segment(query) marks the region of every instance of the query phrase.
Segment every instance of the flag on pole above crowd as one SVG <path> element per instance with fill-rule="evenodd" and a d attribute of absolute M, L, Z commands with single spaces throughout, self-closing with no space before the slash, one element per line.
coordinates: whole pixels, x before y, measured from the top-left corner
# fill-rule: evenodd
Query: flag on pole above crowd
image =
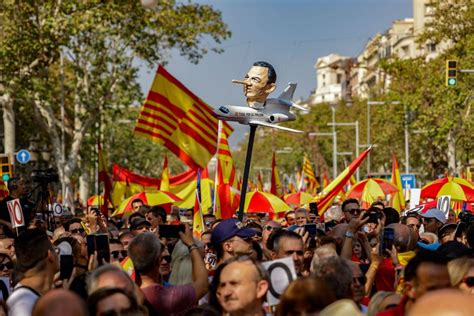
<path fill-rule="evenodd" d="M 165 157 L 162 170 L 160 186 L 160 191 L 170 191 L 169 177 L 168 158 L 166 155 Z"/>
<path fill-rule="evenodd" d="M 108 216 L 108 207 L 110 202 L 113 205 L 111 194 L 112 194 L 112 182 L 110 177 L 107 171 L 108 164 L 106 164 L 105 160 L 100 143 L 98 143 L 98 157 L 99 163 L 98 170 L 98 179 L 100 184 L 101 182 L 103 186 L 103 190 L 104 202 L 101 206 L 101 211 L 104 215 Z"/>
<path fill-rule="evenodd" d="M 300 186 L 299 190 L 301 191 L 305 191 L 309 193 L 314 194 L 316 193 L 316 189 L 319 188 L 320 185 L 316 178 L 315 174 L 311 165 L 310 161 L 306 155 L 305 154 L 303 161 L 303 166 L 302 170 Z"/>
<path fill-rule="evenodd" d="M 391 183 L 399 190 L 398 192 L 393 194 L 391 198 L 391 203 L 392 207 L 396 209 L 399 212 L 405 208 L 405 200 L 403 192 L 400 172 L 397 159 L 395 153 L 393 153 L 392 156 L 393 159 L 392 168 Z"/>
<path fill-rule="evenodd" d="M 159 66 L 147 97 L 141 110 L 135 129 L 135 133 L 146 137 L 153 141 L 165 146 L 185 163 L 193 169 L 205 168 L 210 160 L 215 154 L 217 150 L 218 124 L 218 119 L 214 116 L 212 108 L 193 93 L 163 68 Z M 229 136 L 233 130 L 225 121 L 222 129 Z"/>
<path fill-rule="evenodd" d="M 262 178 L 261 171 L 258 171 L 257 178 L 257 190 L 261 192 L 263 192 L 264 188 L 264 186 Z"/>
<path fill-rule="evenodd" d="M 220 136 L 217 156 L 217 160 L 216 191 L 215 195 L 216 199 L 215 208 L 215 212 L 216 218 L 226 219 L 232 217 L 239 205 L 238 182 L 236 171 L 228 143 L 226 134 L 221 132 Z"/>
<path fill-rule="evenodd" d="M 276 164 L 276 154 L 277 153 L 273 152 L 272 162 L 271 171 L 272 172 L 271 177 L 271 182 L 270 193 L 277 196 L 282 196 L 282 187 L 278 172 L 278 170 Z"/>
<path fill-rule="evenodd" d="M 197 172 L 196 194 L 196 198 L 194 207 L 193 212 L 193 233 L 196 237 L 200 237 L 203 231 L 204 231 L 203 219 L 202 202 L 201 204 L 202 199 L 201 192 L 201 172 L 199 168 Z M 207 177 L 207 169 L 205 169 L 203 173 L 203 177 Z"/>
<path fill-rule="evenodd" d="M 350 178 L 353 175 L 370 152 L 372 148 L 372 145 L 361 154 L 345 169 L 321 192 L 321 198 L 318 203 L 318 209 L 320 216 L 331 206 L 332 202 L 338 193 L 342 190 L 344 186 Z"/>

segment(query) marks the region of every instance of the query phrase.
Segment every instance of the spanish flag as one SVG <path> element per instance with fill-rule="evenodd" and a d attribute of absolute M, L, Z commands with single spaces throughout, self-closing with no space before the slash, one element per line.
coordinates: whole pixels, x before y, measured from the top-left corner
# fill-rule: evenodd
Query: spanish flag
<path fill-rule="evenodd" d="M 103 184 L 103 189 L 104 203 L 100 206 L 102 214 L 104 214 L 104 216 L 108 216 L 108 207 L 109 203 L 114 205 L 112 199 L 111 195 L 112 189 L 112 182 L 107 171 L 107 167 L 100 143 L 98 143 L 98 181 Z"/>
<path fill-rule="evenodd" d="M 318 210 L 320 215 L 324 214 L 324 213 L 331 205 L 334 199 L 337 195 L 343 188 L 352 175 L 353 175 L 370 152 L 373 146 L 371 146 L 361 154 L 345 169 L 321 192 L 321 196 L 318 205 Z"/>
<path fill-rule="evenodd" d="M 231 218 L 234 214 L 239 205 L 238 182 L 235 166 L 234 165 L 232 156 L 225 133 L 221 133 L 219 143 L 217 158 L 218 163 L 217 167 L 216 202 L 216 217 L 222 219 Z"/>
<path fill-rule="evenodd" d="M 272 171 L 271 180 L 271 184 L 270 193 L 277 196 L 282 196 L 282 192 L 281 191 L 282 187 L 278 172 L 278 170 L 276 164 L 276 156 L 275 152 L 273 152 L 272 163 L 272 168 L 271 166 Z"/>
<path fill-rule="evenodd" d="M 168 159 L 166 155 L 164 161 L 163 165 L 161 178 L 160 185 L 160 191 L 164 191 L 168 192 L 170 191 L 169 176 Z"/>
<path fill-rule="evenodd" d="M 214 116 L 212 108 L 193 93 L 163 68 L 159 66 L 150 90 L 142 108 L 135 129 L 135 133 L 146 137 L 153 141 L 163 145 L 167 148 L 193 169 L 204 168 L 217 151 L 218 119 Z M 233 130 L 225 121 L 222 129 L 229 136 Z"/>
<path fill-rule="evenodd" d="M 405 209 L 405 200 L 403 192 L 400 173 L 398 164 L 395 153 L 393 153 L 392 156 L 393 161 L 392 165 L 392 169 L 391 182 L 395 187 L 397 187 L 399 191 L 396 193 L 394 193 L 391 199 L 391 203 L 392 207 L 396 209 L 399 212 L 404 209 Z"/>

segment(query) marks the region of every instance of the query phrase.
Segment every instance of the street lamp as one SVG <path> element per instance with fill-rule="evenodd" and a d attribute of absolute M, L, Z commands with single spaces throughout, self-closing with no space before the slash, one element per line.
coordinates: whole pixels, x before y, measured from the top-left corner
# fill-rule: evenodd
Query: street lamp
<path fill-rule="evenodd" d="M 354 126 L 355 128 L 355 147 L 356 157 L 360 156 L 359 155 L 359 146 L 360 148 L 359 141 L 359 122 L 358 120 L 354 122 L 329 123 L 328 124 L 328 125 L 333 127 L 334 128 L 337 126 Z M 359 167 L 356 172 L 356 177 L 357 181 L 360 181 Z"/>
<path fill-rule="evenodd" d="M 367 100 L 367 146 L 371 146 L 371 110 L 370 112 L 371 105 L 383 105 L 387 104 L 394 105 L 401 104 L 401 102 L 399 101 L 386 102 L 384 101 L 373 101 Z M 370 155 L 368 155 L 367 158 L 367 176 L 369 177 L 370 175 L 371 163 Z M 405 138 L 407 137 L 407 127 L 405 124 Z M 405 146 L 406 154 L 407 152 L 407 139 L 405 139 L 406 142 Z M 406 159 L 406 166 L 408 166 L 408 160 Z M 407 154 L 406 156 L 405 158 L 407 158 Z"/>

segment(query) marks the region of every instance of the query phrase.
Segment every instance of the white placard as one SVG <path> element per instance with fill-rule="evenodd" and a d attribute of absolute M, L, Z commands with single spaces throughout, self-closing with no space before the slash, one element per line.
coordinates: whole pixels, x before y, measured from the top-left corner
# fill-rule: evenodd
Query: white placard
<path fill-rule="evenodd" d="M 8 201 L 7 204 L 8 209 L 12 225 L 12 228 L 20 227 L 25 225 L 25 223 L 22 209 L 21 204 L 19 199 L 13 199 L 15 200 Z"/>
<path fill-rule="evenodd" d="M 268 272 L 270 281 L 269 288 L 267 295 L 267 300 L 269 305 L 272 306 L 279 304 L 279 299 L 281 295 L 289 284 L 297 278 L 294 262 L 291 256 L 286 258 L 280 259 L 264 262 L 262 264 Z"/>
<path fill-rule="evenodd" d="M 421 189 L 410 189 L 410 194 L 409 198 L 410 202 L 409 207 L 410 209 L 414 208 L 418 205 L 420 201 Z"/>
<path fill-rule="evenodd" d="M 438 197 L 437 202 L 437 209 L 444 213 L 445 217 L 445 219 L 448 219 L 449 217 L 450 205 L 451 200 L 451 196 L 447 195 L 443 196 Z"/>
<path fill-rule="evenodd" d="M 53 216 L 58 217 L 63 216 L 64 213 L 64 209 L 62 205 L 58 203 L 53 203 L 52 208 L 52 210 Z"/>

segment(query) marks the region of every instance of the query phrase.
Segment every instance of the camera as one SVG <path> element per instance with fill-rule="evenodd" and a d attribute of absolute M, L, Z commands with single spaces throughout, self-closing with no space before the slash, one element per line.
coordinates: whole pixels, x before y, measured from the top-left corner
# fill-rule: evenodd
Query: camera
<path fill-rule="evenodd" d="M 372 223 L 377 224 L 379 219 L 383 218 L 382 217 L 381 210 L 378 209 L 378 208 L 370 207 L 364 215 L 362 219 L 369 218 L 368 223 Z"/>
<path fill-rule="evenodd" d="M 32 173 L 32 178 L 33 182 L 45 184 L 49 183 L 58 182 L 59 182 L 59 177 L 58 175 L 53 168 L 49 168 L 51 169 L 42 169 L 34 170 Z"/>
<path fill-rule="evenodd" d="M 469 211 L 464 210 L 464 211 L 461 212 L 458 217 L 459 217 L 460 221 L 463 223 L 469 224 L 474 223 L 474 214 Z"/>

